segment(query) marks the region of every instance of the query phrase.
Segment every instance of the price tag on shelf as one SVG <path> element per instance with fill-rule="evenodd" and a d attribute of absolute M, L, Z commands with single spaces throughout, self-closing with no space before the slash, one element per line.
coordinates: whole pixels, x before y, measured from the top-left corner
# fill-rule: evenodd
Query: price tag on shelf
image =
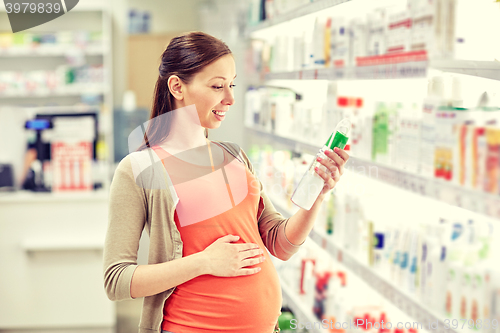
<path fill-rule="evenodd" d="M 420 178 L 416 176 L 412 175 L 410 178 L 410 187 L 412 192 L 418 194 L 419 192 Z"/>
<path fill-rule="evenodd" d="M 400 172 L 394 170 L 390 170 L 389 168 L 388 173 L 390 178 L 389 183 L 394 186 L 398 186 L 399 182 Z"/>
<path fill-rule="evenodd" d="M 395 303 L 398 308 L 402 311 L 406 313 L 405 302 L 406 304 L 406 299 L 404 295 L 402 294 L 397 290 L 395 290 L 396 295 L 396 301 Z"/>
<path fill-rule="evenodd" d="M 450 333 L 450 331 L 444 327 L 444 323 L 440 321 L 438 323 L 438 329 L 436 331 L 439 333 Z"/>
<path fill-rule="evenodd" d="M 414 318 L 413 307 L 413 302 L 411 302 L 411 300 L 407 298 L 404 298 L 403 301 L 403 309 L 406 314 L 411 318 Z"/>
<path fill-rule="evenodd" d="M 309 236 L 315 243 L 319 245 L 322 241 L 321 240 L 322 238 L 314 229 L 310 232 Z"/>
<path fill-rule="evenodd" d="M 327 242 L 326 247 L 327 252 L 334 258 L 335 258 L 337 253 L 337 249 L 333 243 L 334 242 L 331 241 Z"/>
<path fill-rule="evenodd" d="M 475 203 L 474 201 L 474 197 L 472 193 L 468 191 L 464 190 L 464 191 L 461 195 L 459 201 L 461 201 L 462 206 L 459 207 L 472 211 L 476 211 Z"/>
<path fill-rule="evenodd" d="M 325 249 L 325 251 L 327 247 L 327 243 L 328 243 L 326 238 L 322 238 L 321 241 L 321 248 Z"/>
<path fill-rule="evenodd" d="M 402 303 L 401 299 L 400 294 L 397 290 L 394 290 L 393 293 L 393 303 L 398 309 L 403 310 L 402 307 Z"/>
<path fill-rule="evenodd" d="M 302 76 L 303 74 L 302 79 L 304 80 L 308 80 L 315 79 L 315 74 L 314 76 L 315 70 L 304 70 Z"/>
<path fill-rule="evenodd" d="M 337 261 L 340 263 L 343 263 L 343 251 L 339 249 L 338 248 L 336 259 L 337 257 Z"/>
<path fill-rule="evenodd" d="M 334 74 L 334 79 L 342 79 L 347 77 L 346 70 L 343 66 L 342 68 L 335 68 L 333 72 Z"/>
<path fill-rule="evenodd" d="M 480 214 L 485 214 L 484 205 L 484 196 L 480 193 L 470 192 L 468 196 L 467 204 L 469 205 L 469 210 L 476 212 Z"/>
<path fill-rule="evenodd" d="M 407 307 L 406 311 L 410 318 L 414 319 L 412 320 L 417 320 L 417 309 L 418 309 L 417 305 L 416 305 L 411 302 L 407 302 Z"/>
<path fill-rule="evenodd" d="M 494 211 L 492 215 L 491 216 L 495 218 L 500 219 L 500 202 L 499 198 L 492 197 L 488 200 L 491 202 L 491 206 L 495 207 L 494 208 Z"/>
<path fill-rule="evenodd" d="M 371 284 L 372 280 L 371 279 L 372 276 L 367 268 L 361 265 L 356 265 L 360 267 L 360 274 L 362 279 L 370 284 Z"/>
<path fill-rule="evenodd" d="M 425 325 L 427 319 L 424 310 L 420 307 L 418 307 L 416 312 L 415 319 L 419 322 L 424 324 Z"/>
<path fill-rule="evenodd" d="M 355 67 L 353 73 L 354 77 L 358 79 L 362 79 L 369 78 L 369 72 L 373 72 L 373 68 L 371 67 Z"/>
<path fill-rule="evenodd" d="M 443 181 L 439 181 L 439 193 L 437 199 L 438 199 L 449 204 L 454 205 L 456 204 L 456 193 L 455 189 L 450 186 Z"/>
<path fill-rule="evenodd" d="M 429 325 L 432 323 L 434 325 L 435 322 L 435 318 L 425 310 L 424 309 L 425 322 L 426 322 L 428 326 Z"/>
<path fill-rule="evenodd" d="M 329 70 L 330 69 L 327 68 L 323 69 L 317 70 L 317 75 L 316 79 L 321 80 L 328 80 L 329 78 Z"/>
<path fill-rule="evenodd" d="M 361 279 L 364 280 L 362 276 L 361 275 L 361 270 L 359 266 L 360 265 L 356 265 L 348 266 L 348 264 L 346 264 L 346 262 L 349 263 L 349 260 L 346 260 L 346 258 L 344 258 L 344 265 L 350 269 L 354 275 L 355 275 Z"/>
<path fill-rule="evenodd" d="M 441 200 L 441 196 L 442 186 L 441 182 L 434 180 L 434 181 L 432 189 L 432 193 L 431 197 L 432 197 L 437 200 Z"/>
<path fill-rule="evenodd" d="M 400 183 L 402 188 L 405 190 L 409 190 L 410 186 L 409 178 L 404 176 L 402 176 L 401 179 L 401 183 Z"/>
<path fill-rule="evenodd" d="M 467 201 L 466 194 L 457 190 L 455 190 L 454 193 L 454 205 L 458 207 L 465 208 L 466 202 Z"/>
<path fill-rule="evenodd" d="M 379 277 L 373 274 L 372 273 L 370 278 L 371 280 L 371 284 L 374 289 L 381 294 L 382 294 L 381 285 L 381 281 Z"/>
<path fill-rule="evenodd" d="M 380 293 L 387 299 L 389 299 L 389 286 L 383 280 L 380 285 Z"/>
<path fill-rule="evenodd" d="M 429 181 L 422 177 L 418 177 L 417 184 L 418 190 L 417 188 L 417 193 L 423 196 L 428 196 L 429 191 L 428 186 Z"/>
<path fill-rule="evenodd" d="M 354 264 L 350 255 L 344 251 L 342 253 L 342 263 L 348 268 L 353 270 Z"/>

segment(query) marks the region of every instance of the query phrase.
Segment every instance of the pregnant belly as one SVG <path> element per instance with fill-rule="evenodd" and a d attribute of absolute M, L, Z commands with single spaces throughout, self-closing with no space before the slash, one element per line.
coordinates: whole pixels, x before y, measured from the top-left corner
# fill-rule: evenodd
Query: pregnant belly
<path fill-rule="evenodd" d="M 282 302 L 281 290 L 277 273 L 267 253 L 266 260 L 260 264 L 261 271 L 253 275 L 233 277 L 217 277 L 209 275 L 203 275 L 178 286 L 174 292 L 166 301 L 162 329 L 178 333 L 183 332 L 183 328 L 187 332 L 232 332 L 271 333 L 279 316 Z"/>

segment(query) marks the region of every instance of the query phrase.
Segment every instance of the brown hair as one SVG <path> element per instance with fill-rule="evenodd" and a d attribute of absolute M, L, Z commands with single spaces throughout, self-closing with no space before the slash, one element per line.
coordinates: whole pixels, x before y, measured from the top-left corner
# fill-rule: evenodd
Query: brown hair
<path fill-rule="evenodd" d="M 147 130 L 144 134 L 144 142 L 137 150 L 142 150 L 146 148 L 160 143 L 167 137 L 170 130 L 169 112 L 175 108 L 175 99 L 168 87 L 168 80 L 171 75 L 176 75 L 186 84 L 190 83 L 194 75 L 201 71 L 206 66 L 223 56 L 232 53 L 226 44 L 220 40 L 208 34 L 201 32 L 189 32 L 173 38 L 168 45 L 161 57 L 161 62 L 159 68 L 159 75 L 155 87 L 153 105 Z M 150 121 L 162 115 L 168 121 Z M 205 135 L 208 139 L 208 132 L 205 128 Z M 165 123 L 168 126 L 160 126 Z"/>

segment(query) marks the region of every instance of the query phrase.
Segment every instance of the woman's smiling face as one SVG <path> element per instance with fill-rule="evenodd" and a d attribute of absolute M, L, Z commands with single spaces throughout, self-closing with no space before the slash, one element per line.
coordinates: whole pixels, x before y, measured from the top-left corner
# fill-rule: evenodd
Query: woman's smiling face
<path fill-rule="evenodd" d="M 234 104 L 234 95 L 233 90 L 234 84 L 234 80 L 236 76 L 235 63 L 232 55 L 228 54 L 220 58 L 208 65 L 201 71 L 193 76 L 192 81 L 188 84 L 182 84 L 182 101 L 179 101 L 182 106 L 187 106 L 195 104 L 199 118 L 201 127 L 212 129 L 218 128 L 225 117 L 225 114 L 228 110 L 230 105 Z"/>

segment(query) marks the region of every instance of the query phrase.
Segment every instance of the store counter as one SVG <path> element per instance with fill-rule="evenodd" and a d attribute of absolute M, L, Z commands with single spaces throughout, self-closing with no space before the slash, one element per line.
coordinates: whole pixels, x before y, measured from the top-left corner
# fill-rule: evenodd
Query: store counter
<path fill-rule="evenodd" d="M 1 275 L 0 282 L 0 332 L 7 332 L 23 330 L 47 333 L 57 329 L 57 332 L 113 332 L 116 320 L 115 305 L 106 296 L 103 285 L 102 253 L 108 218 L 108 192 L 103 190 L 86 193 L 36 193 L 23 191 L 8 193 L 0 193 L 0 259 Z"/>

